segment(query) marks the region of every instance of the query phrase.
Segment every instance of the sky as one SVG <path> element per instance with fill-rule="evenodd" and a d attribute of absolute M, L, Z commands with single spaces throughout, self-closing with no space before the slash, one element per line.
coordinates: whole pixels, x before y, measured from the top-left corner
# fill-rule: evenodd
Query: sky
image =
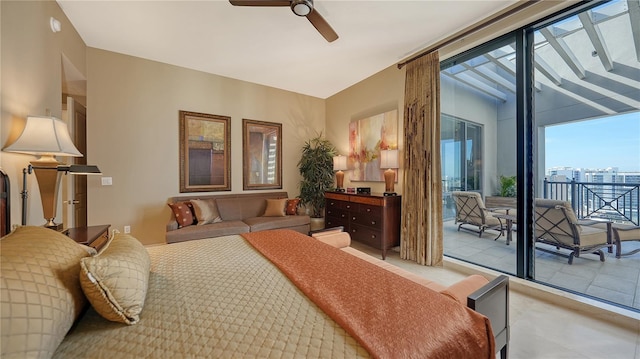
<path fill-rule="evenodd" d="M 553 167 L 596 168 L 618 167 L 620 172 L 640 172 L 640 112 L 631 113 L 593 120 L 577 122 L 547 127 L 545 133 L 545 151 L 546 169 Z"/>

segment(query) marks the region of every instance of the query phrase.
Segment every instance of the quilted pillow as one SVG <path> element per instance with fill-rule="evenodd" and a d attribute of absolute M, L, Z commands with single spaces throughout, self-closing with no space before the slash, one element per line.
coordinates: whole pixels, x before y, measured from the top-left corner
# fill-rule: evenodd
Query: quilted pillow
<path fill-rule="evenodd" d="M 293 199 L 288 199 L 286 202 L 286 209 L 285 211 L 286 215 L 296 215 L 297 213 L 297 208 L 300 201 L 300 198 L 295 198 Z"/>
<path fill-rule="evenodd" d="M 265 211 L 263 217 L 285 217 L 285 206 L 287 199 L 283 198 L 281 199 L 266 199 L 267 203 Z"/>
<path fill-rule="evenodd" d="M 87 298 L 95 310 L 106 319 L 131 325 L 137 323 L 145 301 L 148 286 L 150 267 L 150 258 L 144 246 L 135 238 L 130 235 L 117 233 L 108 247 L 97 256 L 85 258 L 81 261 L 80 283 Z"/>
<path fill-rule="evenodd" d="M 0 277 L 1 343 L 1 358 L 51 357 L 76 319 L 87 304 L 78 279 L 81 259 L 90 255 L 85 246 L 80 245 L 65 235 L 53 230 L 42 227 L 22 226 L 0 240 L 0 258 L 1 273 Z"/>
<path fill-rule="evenodd" d="M 190 201 L 193 206 L 195 215 L 197 219 L 197 224 L 202 225 L 210 223 L 214 223 L 221 222 L 222 220 L 219 213 L 215 199 L 207 199 L 205 200 L 195 199 Z"/>
<path fill-rule="evenodd" d="M 178 228 L 182 228 L 194 224 L 195 218 L 193 215 L 192 204 L 188 201 L 186 202 L 168 203 L 168 205 L 172 210 L 178 224 Z"/>

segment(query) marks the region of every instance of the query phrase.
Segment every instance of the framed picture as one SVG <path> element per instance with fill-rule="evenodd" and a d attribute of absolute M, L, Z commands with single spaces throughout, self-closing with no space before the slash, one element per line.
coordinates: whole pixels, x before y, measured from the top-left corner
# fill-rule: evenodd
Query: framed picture
<path fill-rule="evenodd" d="M 194 192 L 227 191 L 231 190 L 231 184 L 230 179 L 231 175 L 230 152 L 231 147 L 230 126 L 231 117 L 184 111 L 179 111 L 180 155 L 180 192 Z"/>
<path fill-rule="evenodd" d="M 282 145 L 282 124 L 268 122 L 243 119 L 243 190 L 272 189 L 282 189 L 282 155 L 281 151 Z"/>
<path fill-rule="evenodd" d="M 385 112 L 349 123 L 349 146 L 348 165 L 351 181 L 384 181 L 384 172 L 385 168 L 380 169 L 380 150 L 398 149 L 398 136 L 397 132 L 398 120 L 398 109 Z"/>

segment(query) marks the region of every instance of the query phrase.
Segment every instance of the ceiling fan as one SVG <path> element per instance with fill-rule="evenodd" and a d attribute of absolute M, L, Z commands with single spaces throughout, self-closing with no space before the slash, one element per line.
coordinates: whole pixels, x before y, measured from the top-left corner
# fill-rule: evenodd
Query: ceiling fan
<path fill-rule="evenodd" d="M 314 9 L 313 0 L 229 0 L 232 5 L 237 6 L 288 6 L 297 15 L 306 17 L 311 23 L 329 43 L 339 38 L 337 34 L 320 14 Z"/>

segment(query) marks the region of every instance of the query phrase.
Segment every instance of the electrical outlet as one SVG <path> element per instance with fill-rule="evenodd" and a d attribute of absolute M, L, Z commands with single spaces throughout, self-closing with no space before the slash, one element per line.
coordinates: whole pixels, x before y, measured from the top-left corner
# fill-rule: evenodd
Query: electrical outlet
<path fill-rule="evenodd" d="M 111 186 L 112 184 L 112 177 L 102 177 L 101 180 L 101 184 L 104 186 Z"/>
<path fill-rule="evenodd" d="M 124 226 L 124 232 L 125 234 L 130 233 L 131 229 L 129 225 L 125 225 L 127 226 Z"/>

